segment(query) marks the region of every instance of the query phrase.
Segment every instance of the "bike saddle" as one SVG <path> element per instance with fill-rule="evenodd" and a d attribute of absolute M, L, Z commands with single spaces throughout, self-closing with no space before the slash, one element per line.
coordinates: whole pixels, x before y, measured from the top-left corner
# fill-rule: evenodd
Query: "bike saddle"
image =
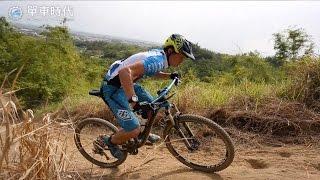
<path fill-rule="evenodd" d="M 102 92 L 99 90 L 94 89 L 89 91 L 89 95 L 98 96 L 98 97 L 102 97 Z"/>

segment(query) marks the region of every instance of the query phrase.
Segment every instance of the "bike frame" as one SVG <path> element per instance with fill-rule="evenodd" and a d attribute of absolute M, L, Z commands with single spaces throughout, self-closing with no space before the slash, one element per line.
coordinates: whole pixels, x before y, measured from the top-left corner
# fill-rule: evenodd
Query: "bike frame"
<path fill-rule="evenodd" d="M 215 172 L 224 169 L 230 165 L 234 157 L 234 146 L 228 134 L 217 124 L 204 117 L 190 114 L 182 115 L 175 104 L 168 101 L 174 94 L 168 95 L 173 86 L 179 84 L 179 79 L 175 78 L 168 86 L 162 89 L 157 92 L 158 96 L 152 102 L 141 103 L 141 109 L 134 112 L 142 115 L 144 109 L 148 109 L 147 121 L 144 129 L 137 138 L 131 139 L 124 144 L 120 145 L 121 150 L 124 152 L 124 158 L 118 160 L 114 162 L 103 162 L 88 154 L 88 153 L 83 147 L 80 137 L 81 129 L 87 125 L 94 124 L 98 124 L 107 129 L 109 129 L 114 133 L 118 131 L 117 127 L 103 119 L 97 118 L 88 118 L 81 121 L 77 125 L 75 129 L 76 133 L 74 137 L 76 145 L 81 154 L 92 163 L 102 167 L 115 167 L 121 164 L 125 161 L 128 154 L 135 155 L 138 153 L 138 149 L 145 144 L 152 129 L 155 122 L 155 119 L 160 109 L 165 109 L 165 116 L 161 122 L 161 127 L 164 127 L 163 133 L 164 135 L 164 142 L 170 153 L 181 162 L 191 168 L 207 172 Z M 180 155 L 176 150 L 172 142 L 178 141 L 182 140 L 190 153 L 198 150 L 202 143 L 198 137 L 202 135 L 202 130 L 200 133 L 195 133 L 196 137 L 192 130 L 194 126 L 196 130 L 204 125 L 207 125 L 212 130 L 218 134 L 222 139 L 226 147 L 227 151 L 223 160 L 217 164 L 210 166 L 194 163 Z M 104 150 L 111 150 L 108 148 L 99 146 L 95 139 L 93 142 L 93 152 L 96 154 L 104 155 L 108 161 L 109 158 Z M 103 95 L 100 88 L 100 90 L 91 90 L 88 94 L 103 98 Z M 200 125 L 189 125 L 189 123 L 196 123 L 199 121 Z"/>
<path fill-rule="evenodd" d="M 153 100 L 150 104 L 154 111 L 154 112 L 151 117 L 152 118 L 149 118 L 145 127 L 143 131 L 139 134 L 138 139 L 142 140 L 139 142 L 136 138 L 135 140 L 137 143 L 135 147 L 134 148 L 136 149 L 142 147 L 146 142 L 149 135 L 151 131 L 156 117 L 160 109 L 166 108 L 165 109 L 165 118 L 168 119 L 169 123 L 171 123 L 171 125 L 175 126 L 178 131 L 179 135 L 183 137 L 184 139 L 187 139 L 184 134 L 179 127 L 176 127 L 175 118 L 181 114 L 175 104 L 171 103 L 168 102 L 168 98 L 169 99 L 174 95 L 172 95 L 167 98 L 164 97 L 169 93 L 173 86 L 173 85 L 177 85 L 181 81 L 176 77 L 169 85 L 158 92 L 158 97 Z M 187 131 L 190 135 L 193 135 L 190 129 L 187 125 L 188 124 L 184 124 L 185 127 Z M 190 143 L 186 140 L 185 140 L 185 144 L 186 144 L 188 148 L 191 147 Z M 175 109 L 175 113 L 173 116 L 170 109 L 174 108 Z"/>

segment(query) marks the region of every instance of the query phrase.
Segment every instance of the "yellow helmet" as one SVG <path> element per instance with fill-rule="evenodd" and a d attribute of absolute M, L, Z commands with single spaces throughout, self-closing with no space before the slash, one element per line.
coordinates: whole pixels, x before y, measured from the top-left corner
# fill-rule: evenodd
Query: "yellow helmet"
<path fill-rule="evenodd" d="M 192 51 L 191 42 L 190 42 L 183 37 L 182 35 L 178 34 L 172 34 L 165 42 L 163 47 L 165 48 L 171 46 L 173 46 L 175 52 L 177 53 L 181 53 L 185 55 L 187 57 L 193 59 L 191 60 L 195 60 L 195 58 Z"/>

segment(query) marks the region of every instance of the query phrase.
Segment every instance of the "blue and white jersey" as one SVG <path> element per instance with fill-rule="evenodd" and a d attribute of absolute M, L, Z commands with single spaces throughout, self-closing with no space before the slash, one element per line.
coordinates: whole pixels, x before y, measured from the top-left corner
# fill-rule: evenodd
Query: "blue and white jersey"
<path fill-rule="evenodd" d="M 166 56 L 164 51 L 159 49 L 152 49 L 152 50 L 145 52 L 138 53 L 131 56 L 124 60 L 119 60 L 114 62 L 110 67 L 108 71 L 105 75 L 104 79 L 108 81 L 112 79 L 118 75 L 121 69 L 137 62 L 142 61 L 144 68 L 144 75 L 147 76 L 152 76 L 156 74 L 164 69 L 168 68 L 168 64 Z"/>

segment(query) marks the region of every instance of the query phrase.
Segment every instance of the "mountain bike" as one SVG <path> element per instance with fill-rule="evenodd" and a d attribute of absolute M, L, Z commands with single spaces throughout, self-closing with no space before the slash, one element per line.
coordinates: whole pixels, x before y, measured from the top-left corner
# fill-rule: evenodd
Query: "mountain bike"
<path fill-rule="evenodd" d="M 213 121 L 207 118 L 201 116 L 189 114 L 182 114 L 174 103 L 167 101 L 176 93 L 169 93 L 174 85 L 178 85 L 180 81 L 177 77 L 167 86 L 157 92 L 158 96 L 152 102 L 148 104 L 154 113 L 148 120 L 144 126 L 141 126 L 142 130 L 138 137 L 130 140 L 121 146 L 124 156 L 121 160 L 113 157 L 108 149 L 98 152 L 93 143 L 100 134 L 110 135 L 118 131 L 118 128 L 110 122 L 106 120 L 98 118 L 87 118 L 76 123 L 74 139 L 77 147 L 81 154 L 89 161 L 98 166 L 105 168 L 110 168 L 118 166 L 126 160 L 128 154 L 134 155 L 138 154 L 138 149 L 145 145 L 149 134 L 154 124 L 156 116 L 160 110 L 164 110 L 165 116 L 158 122 L 163 129 L 163 141 L 171 154 L 178 160 L 187 166 L 196 170 L 207 172 L 215 172 L 220 171 L 228 167 L 233 161 L 235 152 L 233 143 L 229 135 L 223 128 Z M 91 90 L 88 94 L 100 97 L 103 96 L 100 90 Z M 141 110 L 135 113 L 140 114 Z"/>

